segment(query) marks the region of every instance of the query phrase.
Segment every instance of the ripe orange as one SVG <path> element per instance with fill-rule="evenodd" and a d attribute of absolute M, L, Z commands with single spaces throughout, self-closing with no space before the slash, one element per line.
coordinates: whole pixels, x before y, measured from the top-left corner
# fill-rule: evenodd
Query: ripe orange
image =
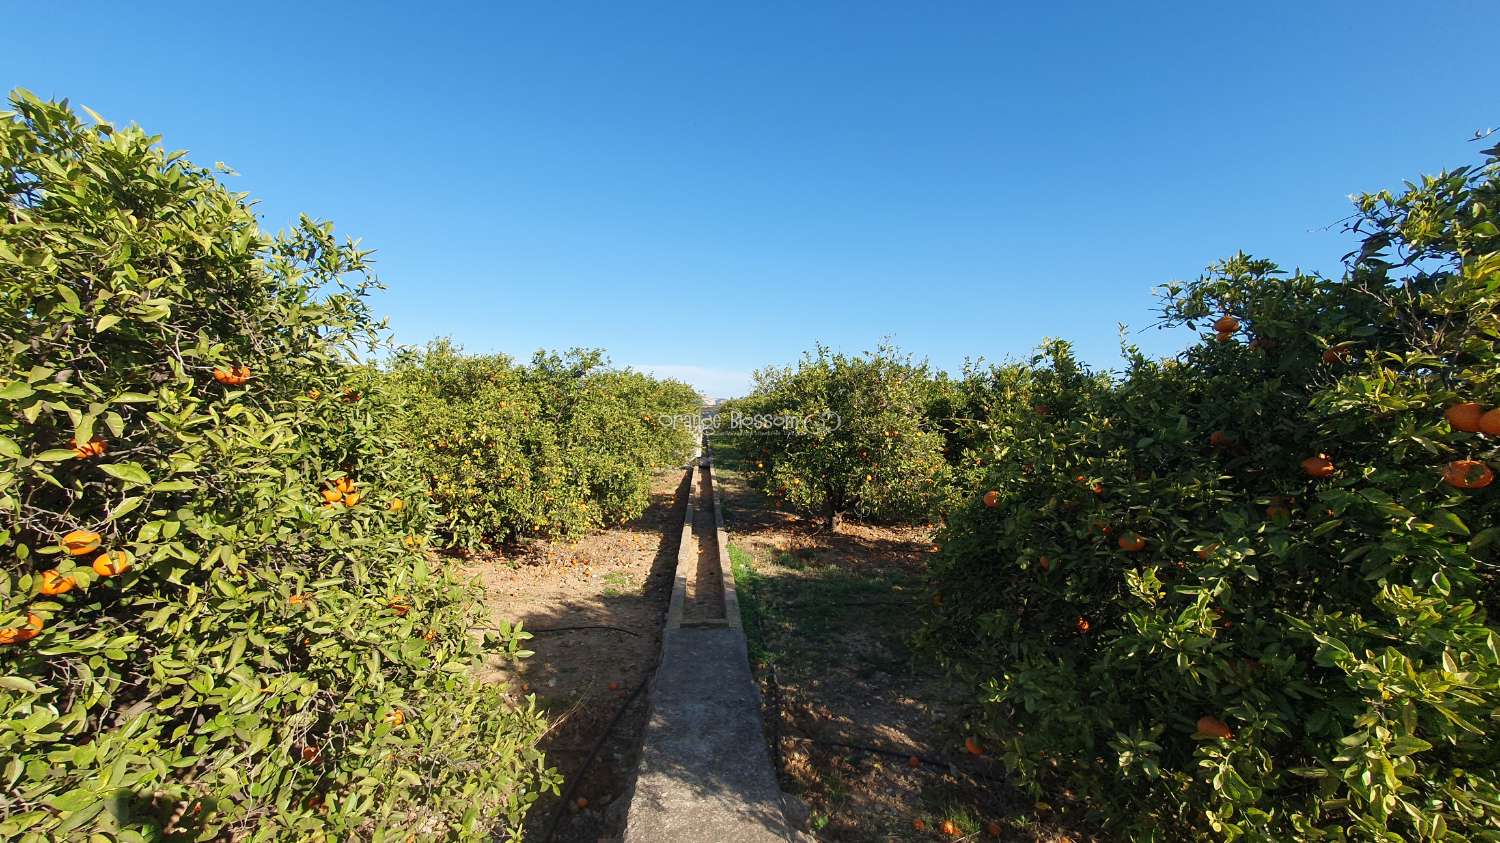
<path fill-rule="evenodd" d="M 28 641 L 36 637 L 44 626 L 44 621 L 40 616 L 34 613 L 27 613 L 27 625 L 23 627 L 0 629 L 0 645 L 6 645 Z"/>
<path fill-rule="evenodd" d="M 1464 402 L 1449 406 L 1445 412 L 1445 417 L 1453 429 L 1468 432 L 1479 432 L 1481 420 L 1485 414 L 1482 408 L 1478 403 L 1470 402 Z"/>
<path fill-rule="evenodd" d="M 92 569 L 101 577 L 111 577 L 123 573 L 131 567 L 131 556 L 126 550 L 103 552 L 92 561 Z"/>
<path fill-rule="evenodd" d="M 53 596 L 63 594 L 75 587 L 76 581 L 70 576 L 64 576 L 53 568 L 42 573 L 39 591 L 42 595 Z"/>
<path fill-rule="evenodd" d="M 1195 551 L 1196 555 L 1201 559 L 1206 561 L 1220 546 L 1218 543 L 1212 543 L 1202 547 Z"/>
<path fill-rule="evenodd" d="M 966 752 L 974 756 L 983 756 L 984 750 L 982 746 L 975 737 L 971 736 L 965 739 L 964 745 Z"/>
<path fill-rule="evenodd" d="M 288 597 L 288 603 L 291 605 L 300 605 L 306 601 L 305 595 L 301 594 L 293 594 Z"/>
<path fill-rule="evenodd" d="M 248 366 L 236 365 L 227 370 L 215 368 L 213 372 L 214 379 L 219 383 L 230 386 L 239 386 L 247 382 L 251 376 L 251 371 Z"/>
<path fill-rule="evenodd" d="M 409 613 L 411 607 L 405 602 L 406 597 L 397 597 L 386 605 L 398 616 L 403 617 Z"/>
<path fill-rule="evenodd" d="M 1211 446 L 1220 448 L 1232 445 L 1234 441 L 1228 434 L 1221 430 L 1217 430 L 1211 433 L 1208 441 Z"/>
<path fill-rule="evenodd" d="M 994 508 L 998 505 L 999 499 L 998 491 L 990 490 L 985 493 L 982 499 L 984 505 L 989 508 Z"/>
<path fill-rule="evenodd" d="M 914 819 L 911 826 L 917 831 L 925 831 L 926 825 L 924 821 L 920 819 Z"/>
<path fill-rule="evenodd" d="M 1324 364 L 1332 365 L 1344 363 L 1349 359 L 1350 353 L 1350 347 L 1343 345 L 1335 345 L 1325 350 L 1321 355 L 1321 359 Z"/>
<path fill-rule="evenodd" d="M 1485 463 L 1475 460 L 1466 459 L 1451 462 L 1446 465 L 1443 472 L 1443 481 L 1454 488 L 1465 489 L 1481 489 L 1490 485 L 1494 477 L 1493 471 Z"/>
<path fill-rule="evenodd" d="M 1333 463 L 1326 454 L 1319 454 L 1305 459 L 1301 463 L 1302 470 L 1307 476 L 1320 479 L 1332 476 L 1336 471 Z"/>
<path fill-rule="evenodd" d="M 1134 532 L 1126 532 L 1121 535 L 1118 540 L 1119 547 L 1127 552 L 1137 552 L 1146 548 L 1147 542 L 1145 538 Z"/>
<path fill-rule="evenodd" d="M 1275 520 L 1279 518 L 1290 518 L 1291 512 L 1289 508 L 1283 503 L 1279 501 L 1273 501 L 1265 510 L 1266 519 Z"/>
<path fill-rule="evenodd" d="M 1086 618 L 1079 616 L 1075 621 L 1075 629 L 1081 634 L 1086 634 L 1090 628 L 1090 623 Z"/>
<path fill-rule="evenodd" d="M 941 546 L 938 544 L 932 544 L 929 549 L 929 553 L 939 553 L 941 550 Z"/>
<path fill-rule="evenodd" d="M 86 459 L 104 454 L 106 450 L 106 441 L 100 436 L 95 436 L 89 441 L 81 445 L 74 445 L 73 450 L 76 457 L 80 459 Z"/>
<path fill-rule="evenodd" d="M 995 821 L 991 821 L 986 824 L 985 829 L 986 835 L 992 838 L 999 838 L 1001 834 L 1002 829 L 999 823 Z"/>
<path fill-rule="evenodd" d="M 361 494 L 357 492 L 349 492 L 344 495 L 342 502 L 347 507 L 353 507 L 361 500 Z"/>
<path fill-rule="evenodd" d="M 1043 572 L 1050 570 L 1051 564 L 1051 560 L 1046 555 L 1039 558 L 1039 567 Z"/>
<path fill-rule="evenodd" d="M 1224 343 L 1232 341 L 1234 334 L 1231 332 L 1218 332 L 1216 335 L 1217 342 Z"/>
<path fill-rule="evenodd" d="M 586 798 L 580 796 L 575 801 L 576 808 L 580 810 L 586 809 L 589 803 Z"/>
<path fill-rule="evenodd" d="M 337 489 L 331 488 L 322 490 L 321 494 L 326 504 L 334 504 L 341 500 L 344 494 Z"/>
<path fill-rule="evenodd" d="M 908 767 L 915 769 L 921 767 L 921 760 L 916 756 L 914 755 L 909 757 L 907 763 Z"/>
<path fill-rule="evenodd" d="M 1233 737 L 1233 732 L 1227 725 L 1217 718 L 1206 714 L 1198 720 L 1196 725 L 1198 732 L 1220 739 L 1229 739 Z"/>
<path fill-rule="evenodd" d="M 959 836 L 961 833 L 957 826 L 950 820 L 944 819 L 939 825 L 939 831 L 946 836 L 955 837 Z"/>
<path fill-rule="evenodd" d="M 304 762 L 315 763 L 319 758 L 321 753 L 319 747 L 308 745 L 301 748 L 301 756 Z"/>
<path fill-rule="evenodd" d="M 1500 436 L 1500 408 L 1495 408 L 1490 410 L 1482 415 L 1479 422 L 1479 431 L 1490 436 Z"/>
<path fill-rule="evenodd" d="M 387 716 L 387 720 L 394 725 L 400 726 L 400 725 L 404 724 L 405 718 L 404 710 L 399 709 L 393 709 Z"/>
<path fill-rule="evenodd" d="M 1239 320 L 1235 317 L 1231 315 L 1224 315 L 1214 322 L 1213 326 L 1216 332 L 1221 333 L 1232 333 L 1238 330 L 1240 326 Z"/>
<path fill-rule="evenodd" d="M 101 536 L 95 532 L 84 530 L 74 530 L 64 535 L 61 541 L 61 546 L 70 555 L 77 556 L 86 554 L 98 549 L 101 541 Z"/>

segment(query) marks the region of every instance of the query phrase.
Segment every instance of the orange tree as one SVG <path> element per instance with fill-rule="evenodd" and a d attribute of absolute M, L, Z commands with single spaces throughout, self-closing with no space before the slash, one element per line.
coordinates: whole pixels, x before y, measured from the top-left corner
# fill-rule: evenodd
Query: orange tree
<path fill-rule="evenodd" d="M 517 365 L 507 357 L 466 355 L 441 340 L 421 350 L 408 350 L 396 356 L 387 377 L 399 402 L 398 431 L 427 481 L 443 541 L 468 549 L 527 536 L 577 536 L 591 527 L 621 522 L 645 510 L 652 471 L 682 462 L 691 451 L 698 397 L 686 384 L 654 379 L 640 373 L 608 369 L 600 352 L 575 351 L 565 355 L 538 353 L 529 365 Z"/>
<path fill-rule="evenodd" d="M 1084 811 L 1128 836 L 1159 839 L 1494 839 L 1500 816 L 1494 717 L 1500 709 L 1500 655 L 1495 627 L 1496 465 L 1500 394 L 1500 254 L 1496 250 L 1500 170 L 1492 148 L 1486 163 L 1359 199 L 1352 227 L 1362 238 L 1342 278 L 1280 273 L 1271 263 L 1238 255 L 1195 282 L 1169 285 L 1164 294 L 1165 324 L 1212 327 L 1212 334 L 1176 358 L 1153 362 L 1134 352 L 1117 382 L 1071 389 L 1058 358 L 1035 366 L 1006 423 L 989 427 L 989 447 L 996 457 L 944 532 L 932 569 L 945 598 L 931 613 L 920 637 L 980 689 L 983 704 L 975 728 L 1019 779 L 1052 804 Z"/>
<path fill-rule="evenodd" d="M 0 122 L 0 672 L 0 837 L 8 840 L 377 839 L 393 827 L 423 839 L 512 837 L 541 788 L 557 786 L 534 745 L 545 725 L 530 702 L 518 706 L 467 677 L 481 650 L 472 635 L 474 595 L 422 555 L 430 515 L 415 475 L 387 431 L 388 400 L 373 372 L 354 361 L 379 339 L 364 298 L 371 285 L 364 254 L 309 219 L 275 239 L 262 234 L 247 200 L 138 129 L 84 123 L 66 107 L 17 90 Z M 524 633 L 506 627 L 489 642 L 517 656 Z"/>
<path fill-rule="evenodd" d="M 943 436 L 926 413 L 933 391 L 930 371 L 887 345 L 866 355 L 848 356 L 820 347 L 804 356 L 796 368 L 768 368 L 757 372 L 754 393 L 729 406 L 730 421 L 721 421 L 720 431 L 752 437 L 746 452 L 751 455 L 754 475 L 766 493 L 800 508 L 821 513 L 826 527 L 836 531 L 845 512 L 879 519 L 922 519 L 939 512 L 950 487 L 950 471 L 942 456 Z"/>

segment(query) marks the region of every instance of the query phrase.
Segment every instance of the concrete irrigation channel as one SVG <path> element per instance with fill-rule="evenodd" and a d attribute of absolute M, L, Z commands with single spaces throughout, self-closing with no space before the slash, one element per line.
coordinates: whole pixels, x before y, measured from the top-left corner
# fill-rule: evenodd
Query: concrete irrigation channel
<path fill-rule="evenodd" d="M 710 454 L 706 454 L 688 469 L 694 473 L 684 518 L 674 586 L 663 631 L 661 659 L 650 688 L 650 712 L 624 833 L 625 843 L 776 841 L 804 840 L 786 821 L 782 798 L 762 728 L 759 694 L 751 674 Z"/>

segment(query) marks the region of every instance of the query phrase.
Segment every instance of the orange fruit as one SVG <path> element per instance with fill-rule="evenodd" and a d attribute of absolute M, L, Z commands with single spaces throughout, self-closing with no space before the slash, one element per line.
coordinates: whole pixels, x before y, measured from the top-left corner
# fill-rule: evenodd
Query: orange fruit
<path fill-rule="evenodd" d="M 1145 538 L 1134 532 L 1126 532 L 1121 535 L 1118 540 L 1118 544 L 1121 549 L 1130 552 L 1137 552 L 1146 548 L 1147 542 Z"/>
<path fill-rule="evenodd" d="M 941 550 L 941 546 L 938 544 L 932 544 L 929 549 L 929 553 L 939 553 Z"/>
<path fill-rule="evenodd" d="M 1320 479 L 1332 476 L 1336 471 L 1333 463 L 1326 454 L 1319 454 L 1305 459 L 1301 463 L 1302 470 L 1307 476 Z"/>
<path fill-rule="evenodd" d="M 1228 739 L 1233 737 L 1233 731 L 1218 718 L 1208 715 L 1199 718 L 1196 725 L 1198 732 L 1220 739 Z"/>
<path fill-rule="evenodd" d="M 970 736 L 965 739 L 964 745 L 966 752 L 974 756 L 982 756 L 984 751 L 982 746 L 975 737 Z"/>
<path fill-rule="evenodd" d="M 1216 332 L 1216 338 L 1218 342 L 1223 343 L 1232 341 L 1234 334 L 1231 332 Z"/>
<path fill-rule="evenodd" d="M 1208 440 L 1210 445 L 1214 447 L 1228 447 L 1235 442 L 1228 434 L 1221 430 L 1217 430 L 1212 432 Z"/>
<path fill-rule="evenodd" d="M 343 494 L 339 490 L 330 488 L 331 489 L 324 489 L 321 493 L 325 503 L 330 504 L 336 503 L 342 498 Z"/>
<path fill-rule="evenodd" d="M 1214 330 L 1220 334 L 1227 333 L 1232 333 L 1238 330 L 1240 326 L 1239 320 L 1235 317 L 1231 315 L 1224 315 L 1213 323 Z"/>
<path fill-rule="evenodd" d="M 301 756 L 304 762 L 315 763 L 319 758 L 321 753 L 319 748 L 315 746 L 309 745 L 301 748 Z"/>
<path fill-rule="evenodd" d="M 908 758 L 907 763 L 908 767 L 915 769 L 921 767 L 921 761 L 917 756 L 913 755 Z"/>
<path fill-rule="evenodd" d="M 920 819 L 914 819 L 912 823 L 913 829 L 917 831 L 925 831 L 926 825 L 924 821 Z"/>
<path fill-rule="evenodd" d="M 1500 436 L 1500 408 L 1495 408 L 1490 410 L 1482 415 L 1479 421 L 1479 431 L 1490 436 Z"/>
<path fill-rule="evenodd" d="M 389 505 L 389 510 L 398 513 L 404 510 L 405 506 L 405 502 L 400 498 L 394 498 Z"/>
<path fill-rule="evenodd" d="M 357 492 L 349 492 L 344 495 L 342 501 L 346 507 L 351 507 L 357 505 L 361 498 L 361 494 Z"/>
<path fill-rule="evenodd" d="M 42 572 L 39 592 L 44 595 L 51 596 L 63 594 L 75 587 L 76 581 L 70 576 L 64 576 L 54 569 Z"/>
<path fill-rule="evenodd" d="M 301 594 L 293 594 L 288 597 L 288 603 L 291 605 L 300 605 L 306 601 L 305 595 Z"/>
<path fill-rule="evenodd" d="M 944 819 L 939 825 L 939 831 L 946 836 L 955 837 L 961 834 L 957 826 L 950 820 Z"/>
<path fill-rule="evenodd" d="M 1195 551 L 1196 555 L 1201 559 L 1206 561 L 1220 546 L 1218 543 L 1212 543 L 1202 547 Z"/>
<path fill-rule="evenodd" d="M 620 690 L 621 686 L 620 681 L 611 681 L 608 685 L 608 689 L 611 691 L 616 691 Z"/>
<path fill-rule="evenodd" d="M 1085 618 L 1080 616 L 1075 621 L 1075 629 L 1081 634 L 1086 634 L 1090 628 L 1090 622 Z"/>
<path fill-rule="evenodd" d="M 1443 472 L 1443 481 L 1454 488 L 1465 489 L 1481 489 L 1490 485 L 1494 479 L 1493 471 L 1485 463 L 1475 460 L 1466 459 L 1451 462 L 1446 465 Z"/>
<path fill-rule="evenodd" d="M 982 499 L 984 505 L 989 508 L 994 508 L 998 505 L 999 499 L 999 491 L 991 490 L 985 493 Z"/>
<path fill-rule="evenodd" d="M 406 599 L 403 597 L 394 600 L 388 603 L 388 607 L 398 616 L 403 617 L 409 613 L 411 607 L 403 601 Z"/>
<path fill-rule="evenodd" d="M 100 436 L 96 436 L 87 442 L 81 445 L 75 445 L 73 449 L 75 456 L 80 459 L 86 459 L 104 454 L 106 450 L 106 441 Z"/>
<path fill-rule="evenodd" d="M 17 628 L 8 628 L 0 629 L 0 645 L 6 645 L 28 641 L 35 637 L 44 626 L 44 621 L 40 616 L 34 613 L 28 613 L 26 626 Z"/>
<path fill-rule="evenodd" d="M 999 838 L 1001 834 L 1001 827 L 999 823 L 995 821 L 991 821 L 986 824 L 985 829 L 986 835 L 992 838 Z"/>
<path fill-rule="evenodd" d="M 131 567 L 131 556 L 127 551 L 120 550 L 105 552 L 96 557 L 92 563 L 92 569 L 101 577 L 111 577 L 123 573 Z"/>
<path fill-rule="evenodd" d="M 345 476 L 334 481 L 334 487 L 340 492 L 346 494 L 355 490 L 355 486 L 351 478 Z"/>
<path fill-rule="evenodd" d="M 939 607 L 943 605 L 943 598 L 941 593 L 935 593 L 931 599 L 931 605 L 935 607 Z"/>
<path fill-rule="evenodd" d="M 404 724 L 405 718 L 404 711 L 400 709 L 393 709 L 387 716 L 387 720 L 394 725 L 398 726 Z"/>
<path fill-rule="evenodd" d="M 321 395 L 321 391 L 315 388 L 308 390 L 306 394 L 309 399 L 313 400 L 317 400 Z"/>
<path fill-rule="evenodd" d="M 77 556 L 86 554 L 98 549 L 101 541 L 101 536 L 95 532 L 84 530 L 74 530 L 62 537 L 61 544 L 64 550 L 70 555 Z"/>
<path fill-rule="evenodd" d="M 1039 558 L 1039 567 L 1043 572 L 1050 570 L 1051 564 L 1051 560 L 1046 555 Z"/>
<path fill-rule="evenodd" d="M 1478 403 L 1470 402 L 1462 402 L 1448 407 L 1445 411 L 1445 418 L 1453 429 L 1468 432 L 1479 432 L 1481 420 L 1485 414 L 1482 408 Z"/>

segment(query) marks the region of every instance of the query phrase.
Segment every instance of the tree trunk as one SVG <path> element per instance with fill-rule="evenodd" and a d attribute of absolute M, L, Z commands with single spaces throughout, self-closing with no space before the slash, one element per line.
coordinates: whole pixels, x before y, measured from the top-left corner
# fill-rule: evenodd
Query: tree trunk
<path fill-rule="evenodd" d="M 830 533 L 836 533 L 841 525 L 842 513 L 838 508 L 831 497 L 827 501 L 825 508 L 825 525 Z"/>

